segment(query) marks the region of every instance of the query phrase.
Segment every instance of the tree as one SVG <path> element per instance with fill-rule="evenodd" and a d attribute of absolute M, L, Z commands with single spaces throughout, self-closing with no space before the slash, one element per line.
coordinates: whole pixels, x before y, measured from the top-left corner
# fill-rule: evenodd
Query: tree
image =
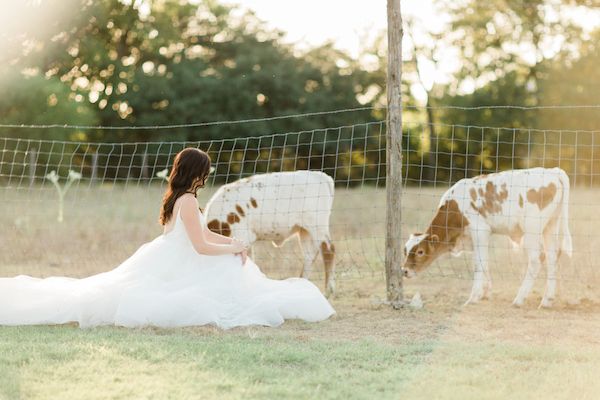
<path fill-rule="evenodd" d="M 17 58 L 19 66 L 37 71 L 40 76 L 56 77 L 70 86 L 73 93 L 83 96 L 96 106 L 101 125 L 155 125 L 263 117 L 360 106 L 356 98 L 357 81 L 353 75 L 358 67 L 345 55 L 328 44 L 297 57 L 291 47 L 280 43 L 281 32 L 268 30 L 251 12 L 234 18 L 231 6 L 224 6 L 214 1 L 205 1 L 197 5 L 176 0 L 167 0 L 142 3 L 126 3 L 115 0 L 103 0 L 92 2 L 85 0 L 71 0 L 72 7 L 80 9 L 78 15 L 43 35 L 32 35 L 28 39 L 36 41 L 40 50 Z M 346 124 L 351 120 L 370 118 L 368 112 L 351 115 L 332 115 L 309 120 L 290 120 L 253 125 L 251 133 L 246 127 L 223 125 L 216 127 L 161 133 L 162 137 L 183 140 L 238 136 L 277 131 L 311 129 L 317 127 Z M 88 132 L 89 139 L 124 139 L 126 133 L 118 132 L 111 138 L 107 132 Z M 155 131 L 134 133 L 127 132 L 127 140 L 144 140 L 157 137 Z M 42 7 L 51 7 L 56 1 L 42 2 Z M 139 4 L 148 5 L 148 9 L 141 8 Z"/>
<path fill-rule="evenodd" d="M 454 2 L 442 0 L 451 16 L 451 33 L 452 43 L 460 52 L 461 67 L 456 76 L 456 82 L 449 87 L 451 93 L 470 91 L 512 73 L 516 83 L 526 87 L 528 95 L 520 101 L 519 105 L 536 105 L 540 104 L 538 82 L 545 72 L 540 68 L 545 60 L 551 59 L 561 52 L 575 54 L 582 42 L 582 28 L 564 12 L 573 2 L 569 0 L 496 0 L 484 2 L 469 0 Z"/>
<path fill-rule="evenodd" d="M 565 69 L 560 64 L 574 63 L 584 54 L 580 51 L 595 42 L 582 33 L 584 29 L 564 11 L 577 3 L 591 8 L 591 4 L 562 0 L 539 0 L 524 2 L 515 0 L 480 2 L 469 0 L 454 2 L 442 1 L 451 17 L 450 29 L 445 35 L 449 45 L 458 49 L 460 67 L 455 74 L 456 80 L 443 88 L 443 95 L 437 98 L 439 104 L 468 108 L 487 105 L 547 105 L 546 87 L 557 81 L 557 71 Z M 438 118 L 449 126 L 440 126 L 437 147 L 437 178 L 454 181 L 463 177 L 502 169 L 519 168 L 529 165 L 528 157 L 537 143 L 529 137 L 532 133 L 523 128 L 547 126 L 544 111 L 526 111 L 506 108 L 479 110 L 449 109 L 438 112 Z M 565 104 L 564 99 L 555 98 L 555 104 Z"/>
<path fill-rule="evenodd" d="M 536 114 L 537 125 L 541 128 L 553 130 L 554 134 L 547 139 L 545 148 L 541 146 L 536 150 L 536 157 L 545 159 L 548 166 L 560 166 L 568 171 L 572 177 L 572 185 L 597 186 L 600 182 L 600 113 L 598 108 L 569 108 L 567 109 L 557 109 L 539 110 Z M 558 104 L 580 106 L 600 105 L 600 82 L 598 68 L 600 57 L 598 46 L 600 39 L 600 29 L 595 29 L 578 50 L 579 56 L 576 60 L 564 55 L 548 62 L 546 78 L 540 83 L 540 96 L 543 105 L 550 106 Z"/>

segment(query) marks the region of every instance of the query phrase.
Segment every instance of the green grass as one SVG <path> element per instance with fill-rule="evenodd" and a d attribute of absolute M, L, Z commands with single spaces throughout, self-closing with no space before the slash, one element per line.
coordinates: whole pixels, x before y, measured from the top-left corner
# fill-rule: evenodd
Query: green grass
<path fill-rule="evenodd" d="M 136 398 L 176 399 L 199 398 L 205 399 L 268 398 L 366 398 L 375 393 L 380 398 L 395 398 L 405 372 L 421 362 L 430 350 L 430 346 L 424 345 L 397 348 L 368 341 L 338 343 L 281 337 L 275 338 L 254 338 L 246 332 L 200 335 L 192 331 L 136 330 L 109 328 L 85 330 L 69 327 L 21 327 L 17 328 L 0 328 L 0 397 L 36 399 L 105 398 L 125 399 Z"/>
<path fill-rule="evenodd" d="M 597 399 L 600 394 L 600 383 L 597 377 L 600 366 L 600 352 L 598 348 L 590 348 L 570 346 L 562 347 L 541 345 L 478 343 L 469 344 L 459 343 L 447 343 L 437 348 L 424 364 L 418 367 L 413 380 L 402 389 L 404 398 L 415 399 L 490 399 Z"/>
<path fill-rule="evenodd" d="M 596 346 L 585 348 L 505 343 L 461 343 L 439 340 L 394 345 L 368 340 L 340 342 L 308 339 L 298 335 L 257 336 L 252 331 L 210 332 L 203 330 L 131 330 L 112 328 L 85 330 L 64 326 L 0 328 L 0 399 L 128 399 L 132 398 L 179 399 L 255 399 L 267 398 L 300 399 L 314 398 L 325 399 L 407 399 L 566 398 L 597 398 L 600 388 L 597 372 L 600 365 L 600 351 Z"/>

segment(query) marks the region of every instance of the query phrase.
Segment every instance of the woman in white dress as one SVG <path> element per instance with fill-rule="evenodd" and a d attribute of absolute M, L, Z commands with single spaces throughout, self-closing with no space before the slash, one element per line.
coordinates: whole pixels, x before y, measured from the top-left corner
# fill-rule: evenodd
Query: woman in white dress
<path fill-rule="evenodd" d="M 240 326 L 255 325 L 278 326 L 286 319 L 302 319 L 308 321 L 321 321 L 336 313 L 316 286 L 306 279 L 273 280 L 266 277 L 252 260 L 247 257 L 246 250 L 241 242 L 212 232 L 207 228 L 205 218 L 199 210 L 195 196 L 196 191 L 204 185 L 210 169 L 210 157 L 196 148 L 187 148 L 177 154 L 169 179 L 169 186 L 163 199 L 160 217 L 165 232 L 152 241 L 141 246 L 134 254 L 115 269 L 82 279 L 55 277 L 40 279 L 22 275 L 12 278 L 0 278 L 0 325 L 24 325 L 78 323 L 81 328 L 101 325 L 177 327 L 213 324 L 224 329 Z"/>

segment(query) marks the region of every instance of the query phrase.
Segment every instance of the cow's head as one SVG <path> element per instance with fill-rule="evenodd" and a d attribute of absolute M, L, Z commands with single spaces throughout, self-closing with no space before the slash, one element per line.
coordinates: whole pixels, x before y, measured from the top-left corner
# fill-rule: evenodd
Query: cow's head
<path fill-rule="evenodd" d="M 458 247 L 460 247 L 460 240 L 463 235 L 465 228 L 469 223 L 461 211 L 456 201 L 451 199 L 443 203 L 438 209 L 426 233 L 421 233 L 411 234 L 405 245 L 404 251 L 405 261 L 402 269 L 404 276 L 410 278 L 426 268 L 440 256 L 449 252 L 456 252 Z"/>
<path fill-rule="evenodd" d="M 423 233 L 416 233 L 410 235 L 404 249 L 405 261 L 402 269 L 405 277 L 411 278 L 426 268 L 436 259 L 442 254 L 439 237 L 435 234 Z"/>

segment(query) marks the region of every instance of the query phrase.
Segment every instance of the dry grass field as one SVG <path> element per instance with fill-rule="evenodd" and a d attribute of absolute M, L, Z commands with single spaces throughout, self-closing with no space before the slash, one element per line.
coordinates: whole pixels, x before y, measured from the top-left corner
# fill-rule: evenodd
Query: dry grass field
<path fill-rule="evenodd" d="M 385 297 L 383 274 L 385 195 L 383 189 L 367 188 L 337 189 L 331 226 L 338 253 L 338 294 L 331 300 L 338 314 L 329 320 L 315 325 L 292 320 L 275 329 L 257 327 L 224 331 L 209 327 L 174 330 L 102 328 L 82 332 L 72 326 L 52 328 L 0 328 L 0 398 L 74 398 L 90 390 L 91 385 L 122 385 L 111 376 L 121 374 L 142 386 L 149 382 L 148 373 L 163 383 L 160 390 L 151 384 L 137 394 L 139 398 L 259 398 L 277 393 L 280 397 L 365 398 L 476 398 L 598 398 L 600 383 L 595 379 L 600 363 L 600 282 L 596 267 L 600 254 L 600 238 L 595 231 L 600 222 L 598 207 L 600 193 L 589 189 L 571 190 L 571 230 L 573 234 L 574 258 L 561 263 L 558 299 L 553 310 L 537 310 L 543 289 L 542 275 L 523 309 L 510 307 L 525 268 L 524 254 L 512 250 L 507 240 L 501 237 L 494 239 L 490 266 L 494 282 L 493 298 L 473 306 L 462 306 L 471 288 L 469 258 L 444 259 L 434 264 L 426 274 L 404 284 L 407 299 L 419 291 L 424 301 L 423 309 L 392 310 L 381 302 Z M 4 207 L 0 213 L 0 276 L 23 274 L 38 276 L 64 275 L 80 277 L 112 269 L 134 252 L 138 246 L 160 234 L 157 218 L 163 187 L 149 186 L 76 188 L 68 194 L 64 223 L 56 223 L 56 194 L 52 188 L 3 191 Z M 408 188 L 403 196 L 403 238 L 411 231 L 424 230 L 444 189 Z M 255 260 L 270 277 L 298 276 L 301 267 L 298 244 L 291 240 L 278 250 L 267 243 L 256 246 Z M 71 392 L 51 382 L 73 376 L 79 377 Z M 313 282 L 322 287 L 321 263 L 314 266 Z M 250 368 L 247 364 L 271 360 L 272 367 Z M 128 398 L 115 388 L 107 397 Z M 211 192 L 208 188 L 198 199 L 204 205 Z M 292 360 L 283 368 L 278 363 L 279 358 Z M 52 385 L 56 397 L 42 389 Z M 198 390 L 205 391 L 206 396 L 194 396 Z M 221 379 L 222 385 L 214 385 L 214 379 Z M 217 361 L 224 355 L 229 362 Z M 197 357 L 206 361 L 197 365 Z"/>
<path fill-rule="evenodd" d="M 54 187 L 22 188 L 16 191 L 0 188 L 4 206 L 0 214 L 0 273 L 4 276 L 27 274 L 37 276 L 64 275 L 81 277 L 115 268 L 142 244 L 158 236 L 162 230 L 158 222 L 158 212 L 164 187 L 159 185 L 110 185 L 89 187 L 82 184 L 67 194 L 65 205 L 65 221 L 57 223 L 57 196 Z M 331 222 L 332 235 L 337 249 L 336 259 L 338 282 L 350 290 L 361 289 L 363 280 L 382 281 L 384 250 L 385 190 L 366 186 L 353 189 L 337 188 Z M 573 302 L 578 298 L 592 300 L 600 299 L 600 290 L 595 290 L 594 282 L 600 282 L 600 269 L 596 267 L 600 252 L 600 236 L 595 232 L 600 223 L 600 192 L 592 189 L 574 189 L 571 194 L 570 223 L 574 246 L 573 259 L 564 258 L 559 269 L 561 291 L 564 299 Z M 403 194 L 402 203 L 403 223 L 401 236 L 406 239 L 411 232 L 419 232 L 426 229 L 444 189 L 408 187 Z M 270 243 L 260 242 L 254 246 L 254 258 L 264 271 L 274 279 L 300 275 L 302 262 L 298 240 L 290 239 L 279 249 Z M 524 252 L 513 249 L 507 238 L 497 235 L 491 244 L 490 267 L 495 286 L 514 286 L 515 291 L 525 271 L 526 263 Z M 425 282 L 443 277 L 445 284 L 455 287 L 456 281 L 471 280 L 470 254 L 464 253 L 462 257 L 439 260 L 418 281 Z M 322 279 L 322 265 L 319 261 L 313 268 L 312 279 L 319 284 Z M 204 206 L 215 189 L 208 188 L 200 192 L 199 203 Z M 409 291 L 414 283 L 409 281 L 407 285 Z M 538 281 L 543 282 L 543 270 Z"/>

